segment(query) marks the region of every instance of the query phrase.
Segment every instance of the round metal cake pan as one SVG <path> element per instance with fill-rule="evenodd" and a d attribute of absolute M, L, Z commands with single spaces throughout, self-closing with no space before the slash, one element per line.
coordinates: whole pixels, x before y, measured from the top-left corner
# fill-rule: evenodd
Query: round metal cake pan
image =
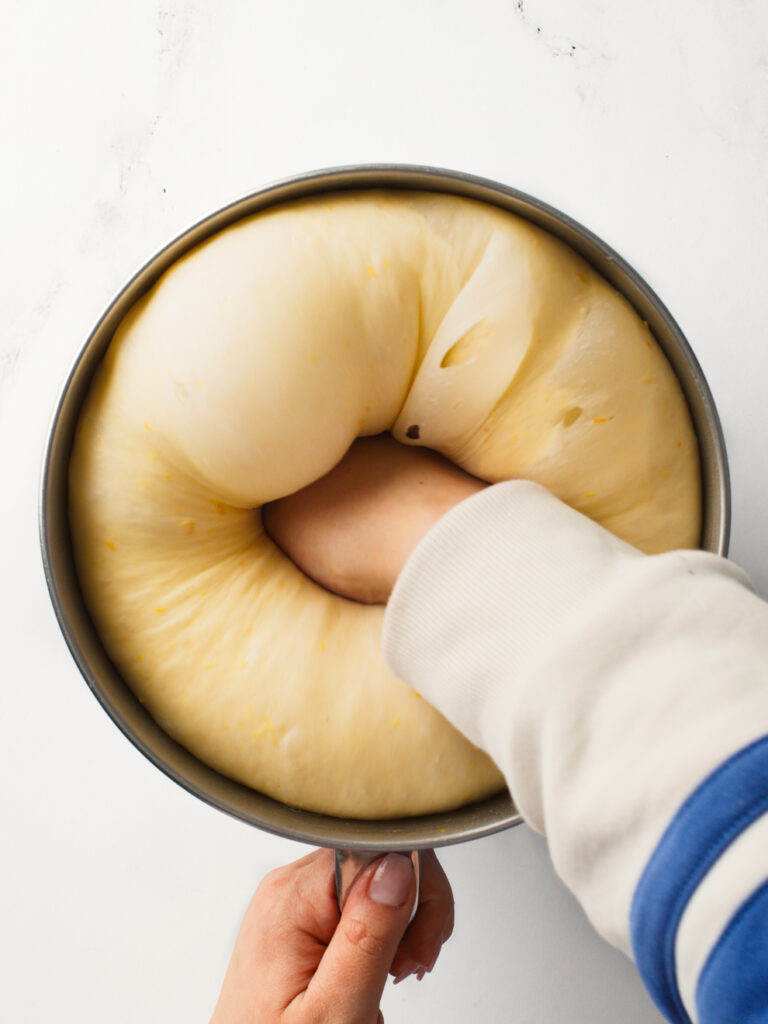
<path fill-rule="evenodd" d="M 503 794 L 451 812 L 398 820 L 366 821 L 336 818 L 290 808 L 225 777 L 201 762 L 162 731 L 136 699 L 107 656 L 85 607 L 73 561 L 68 514 L 68 467 L 76 422 L 91 380 L 117 327 L 129 309 L 177 259 L 203 240 L 243 218 L 286 201 L 339 190 L 402 189 L 447 193 L 478 200 L 506 209 L 542 227 L 572 247 L 623 294 L 649 326 L 681 382 L 698 439 L 701 461 L 703 505 L 702 549 L 726 554 L 730 521 L 730 488 L 724 440 L 714 402 L 700 367 L 688 343 L 664 304 L 629 264 L 591 232 L 547 204 L 510 187 L 464 173 L 420 166 L 368 165 L 311 172 L 269 185 L 211 214 L 173 240 L 138 271 L 107 308 L 81 350 L 66 381 L 51 422 L 43 465 L 40 504 L 40 530 L 43 562 L 51 599 L 64 636 L 77 665 L 99 702 L 128 739 L 163 772 L 200 799 L 252 825 L 290 839 L 337 848 L 375 850 L 409 850 L 446 845 L 485 836 L 518 824 L 521 819 L 510 796 Z"/>

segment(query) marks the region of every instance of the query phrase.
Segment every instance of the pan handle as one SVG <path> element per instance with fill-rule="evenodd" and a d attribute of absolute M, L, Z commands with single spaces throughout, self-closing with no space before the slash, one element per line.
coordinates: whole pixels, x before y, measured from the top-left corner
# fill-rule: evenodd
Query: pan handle
<path fill-rule="evenodd" d="M 335 871 L 336 891 L 339 908 L 343 910 L 348 894 L 356 878 L 367 866 L 384 855 L 381 851 L 375 851 L 335 849 Z M 416 893 L 409 921 L 412 921 L 418 908 L 420 895 L 421 850 L 402 853 L 411 859 L 416 877 Z"/>

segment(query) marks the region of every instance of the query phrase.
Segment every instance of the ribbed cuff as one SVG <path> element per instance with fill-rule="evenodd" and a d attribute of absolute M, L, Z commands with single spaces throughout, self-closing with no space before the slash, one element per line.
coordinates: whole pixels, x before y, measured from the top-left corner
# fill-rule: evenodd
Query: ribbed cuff
<path fill-rule="evenodd" d="M 508 714 L 514 701 L 514 680 L 545 653 L 550 653 L 556 635 L 569 615 L 606 581 L 606 564 L 617 558 L 644 558 L 642 554 L 558 500 L 539 485 L 523 480 L 494 485 L 458 504 L 439 521 L 414 550 L 399 577 L 388 604 L 383 629 L 384 657 L 392 670 L 419 691 L 474 743 L 485 750 L 502 766 L 505 734 L 493 726 L 499 714 Z"/>

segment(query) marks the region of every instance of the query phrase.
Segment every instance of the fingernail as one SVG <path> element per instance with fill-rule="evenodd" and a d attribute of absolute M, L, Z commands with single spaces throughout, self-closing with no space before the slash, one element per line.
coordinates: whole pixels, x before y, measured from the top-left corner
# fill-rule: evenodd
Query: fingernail
<path fill-rule="evenodd" d="M 380 904 L 395 908 L 403 906 L 410 891 L 413 871 L 410 859 L 395 853 L 390 853 L 385 856 L 378 866 L 370 882 L 369 891 L 371 899 Z"/>
<path fill-rule="evenodd" d="M 417 973 L 417 980 L 420 981 L 424 978 L 426 972 L 425 969 L 420 969 Z"/>
<path fill-rule="evenodd" d="M 407 979 L 409 977 L 414 973 L 412 969 L 408 969 L 397 976 L 394 980 L 393 984 L 396 985 Z"/>

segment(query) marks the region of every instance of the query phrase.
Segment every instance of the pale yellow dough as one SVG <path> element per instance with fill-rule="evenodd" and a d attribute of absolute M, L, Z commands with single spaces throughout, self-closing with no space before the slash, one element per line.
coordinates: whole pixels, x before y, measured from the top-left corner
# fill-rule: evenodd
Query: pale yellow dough
<path fill-rule="evenodd" d="M 259 506 L 308 484 L 334 466 L 357 436 L 389 430 L 406 444 L 408 427 L 419 426 L 419 440 L 489 482 L 519 476 L 537 481 L 623 538 L 649 552 L 698 545 L 700 526 L 699 462 L 695 437 L 677 381 L 654 339 L 630 306 L 576 254 L 541 230 L 491 206 L 429 193 L 331 194 L 264 212 L 221 233 L 175 264 L 122 322 L 92 387 L 80 420 L 70 468 L 71 520 L 77 564 L 87 602 L 109 654 L 133 690 L 167 732 L 217 770 L 288 804 L 334 815 L 373 818 L 434 812 L 484 797 L 504 785 L 495 766 L 384 666 L 379 648 L 383 610 L 336 598 L 313 583 L 273 546 L 261 529 Z"/>

